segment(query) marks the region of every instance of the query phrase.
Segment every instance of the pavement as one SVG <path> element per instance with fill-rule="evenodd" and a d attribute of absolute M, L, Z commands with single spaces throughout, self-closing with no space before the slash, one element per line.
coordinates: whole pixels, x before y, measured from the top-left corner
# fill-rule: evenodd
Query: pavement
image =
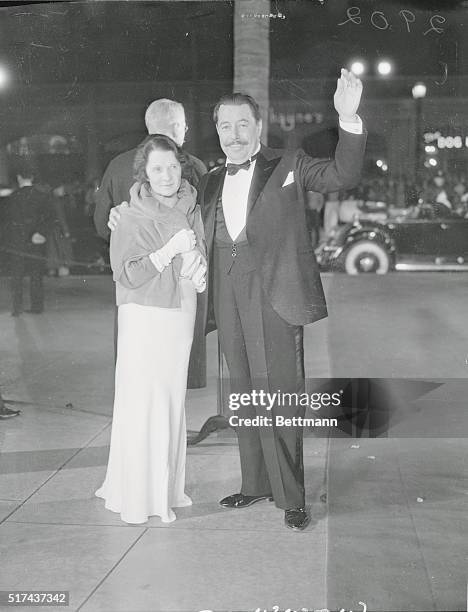
<path fill-rule="evenodd" d="M 195 505 L 177 510 L 177 520 L 168 526 L 154 516 L 144 525 L 126 525 L 93 496 L 105 473 L 111 424 L 113 373 L 113 285 L 109 276 L 46 279 L 47 304 L 45 314 L 10 317 L 7 279 L 0 279 L 0 380 L 3 397 L 22 415 L 0 423 L 0 591 L 67 590 L 70 594 L 69 610 L 126 612 L 157 612 L 313 610 L 437 611 L 466 610 L 467 540 L 466 516 L 468 507 L 467 464 L 468 329 L 466 318 L 468 275 L 462 274 L 391 274 L 386 277 L 325 275 L 324 280 L 331 317 L 305 329 L 306 373 L 309 377 L 408 379 L 433 383 L 422 392 L 400 397 L 385 434 L 373 439 L 365 430 L 348 435 L 341 430 L 306 431 L 304 450 L 307 502 L 312 520 L 305 532 L 296 533 L 284 528 L 282 512 L 267 502 L 240 511 L 220 508 L 216 500 L 239 489 L 239 463 L 236 439 L 230 431 L 212 435 L 199 445 L 188 448 L 186 488 Z M 187 421 L 189 431 L 196 431 L 216 410 L 217 366 L 217 336 L 210 334 L 207 345 L 207 388 L 187 391 Z"/>

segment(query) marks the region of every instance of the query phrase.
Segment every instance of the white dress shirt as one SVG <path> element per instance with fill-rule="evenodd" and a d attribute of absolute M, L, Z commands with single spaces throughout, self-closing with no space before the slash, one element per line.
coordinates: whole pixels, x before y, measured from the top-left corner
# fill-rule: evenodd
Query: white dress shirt
<path fill-rule="evenodd" d="M 248 200 L 249 192 L 256 163 L 253 159 L 248 170 L 241 169 L 236 174 L 230 175 L 226 173 L 222 193 L 222 203 L 224 216 L 227 230 L 231 238 L 234 242 L 246 225 Z M 363 130 L 361 118 L 357 117 L 359 121 L 352 123 L 339 121 L 341 129 L 356 134 L 362 134 Z M 260 149 L 260 144 L 257 149 L 252 155 L 255 155 Z M 225 163 L 232 163 L 228 158 Z"/>
<path fill-rule="evenodd" d="M 234 241 L 244 228 L 246 224 L 248 197 L 256 163 L 253 159 L 248 170 L 239 170 L 236 174 L 232 175 L 226 174 L 223 187 L 222 196 L 222 204 L 226 227 L 231 239 Z M 255 155 L 260 149 L 260 144 L 257 149 L 252 155 Z M 228 158 L 225 163 L 232 163 Z"/>

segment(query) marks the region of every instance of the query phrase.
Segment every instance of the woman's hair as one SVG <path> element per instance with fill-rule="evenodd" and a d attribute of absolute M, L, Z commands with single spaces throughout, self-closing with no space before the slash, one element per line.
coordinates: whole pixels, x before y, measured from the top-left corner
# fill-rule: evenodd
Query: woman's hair
<path fill-rule="evenodd" d="M 150 153 L 155 150 L 172 151 L 177 160 L 181 163 L 183 159 L 183 155 L 180 150 L 172 139 L 164 135 L 157 134 L 147 137 L 139 147 L 138 147 L 135 155 L 133 168 L 135 180 L 141 183 L 148 183 L 148 178 L 146 174 L 146 167 Z"/>

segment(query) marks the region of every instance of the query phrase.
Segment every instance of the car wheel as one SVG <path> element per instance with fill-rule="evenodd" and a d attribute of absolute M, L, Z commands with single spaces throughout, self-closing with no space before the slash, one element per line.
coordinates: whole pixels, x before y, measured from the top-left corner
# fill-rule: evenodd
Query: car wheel
<path fill-rule="evenodd" d="M 390 268 L 390 258 L 385 248 L 376 242 L 363 240 L 355 243 L 347 250 L 344 256 L 344 268 L 347 273 L 353 275 L 367 273 L 386 274 Z"/>

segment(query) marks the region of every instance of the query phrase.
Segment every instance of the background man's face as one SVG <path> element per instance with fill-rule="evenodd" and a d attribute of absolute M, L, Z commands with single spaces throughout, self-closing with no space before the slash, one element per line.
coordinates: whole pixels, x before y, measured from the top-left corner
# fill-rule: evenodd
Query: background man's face
<path fill-rule="evenodd" d="M 238 105 L 232 104 L 223 104 L 219 107 L 217 126 L 216 126 L 219 137 L 221 148 L 229 160 L 235 163 L 242 163 L 251 157 L 259 145 L 262 126 L 261 120 L 257 122 L 249 105 L 245 104 Z"/>
<path fill-rule="evenodd" d="M 185 139 L 186 129 L 186 120 L 184 111 L 181 111 L 176 114 L 174 125 L 173 123 L 173 130 L 174 132 L 173 139 L 180 148 L 183 144 Z"/>

